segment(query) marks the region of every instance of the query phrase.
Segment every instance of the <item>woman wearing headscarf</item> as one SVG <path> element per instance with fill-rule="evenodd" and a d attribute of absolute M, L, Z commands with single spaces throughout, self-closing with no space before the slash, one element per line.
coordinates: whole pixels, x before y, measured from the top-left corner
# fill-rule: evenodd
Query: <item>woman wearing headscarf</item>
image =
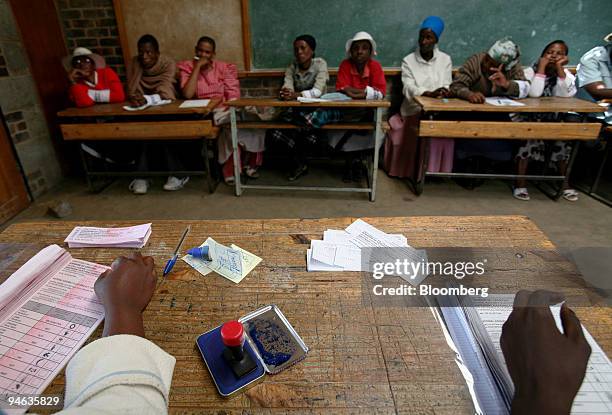
<path fill-rule="evenodd" d="M 401 115 L 392 116 L 390 122 L 392 129 L 385 143 L 385 153 L 384 165 L 385 169 L 390 176 L 405 178 L 413 178 L 418 177 L 417 166 L 418 131 L 421 109 L 420 105 L 414 100 L 414 96 L 425 96 L 437 98 L 442 98 L 447 96 L 449 92 L 448 88 L 452 81 L 452 62 L 450 56 L 439 50 L 438 43 L 444 28 L 444 21 L 439 16 L 429 16 L 423 21 L 419 31 L 418 49 L 405 57 L 402 62 L 402 78 L 404 99 L 401 108 Z M 452 172 L 454 145 L 453 139 L 433 138 L 430 142 L 430 153 L 428 171 L 433 172 Z"/>
<path fill-rule="evenodd" d="M 564 67 L 568 62 L 568 45 L 562 40 L 556 40 L 546 45 L 538 61 L 524 70 L 526 79 L 531 82 L 529 97 L 573 97 L 577 91 L 574 75 Z M 518 175 L 526 175 L 529 161 L 545 162 L 546 146 L 544 140 L 527 140 L 519 149 L 516 156 L 518 164 Z M 571 143 L 567 141 L 554 141 L 551 148 L 550 161 L 556 163 L 560 174 L 565 175 L 569 158 L 571 153 Z M 532 121 L 568 121 L 568 114 L 562 113 L 535 113 L 521 115 L 521 120 Z M 513 191 L 513 197 L 525 201 L 530 200 L 525 179 L 519 179 Z M 578 192 L 569 187 L 567 176 L 562 185 L 562 197 L 569 201 L 578 201 Z"/>
<path fill-rule="evenodd" d="M 520 48 L 510 38 L 502 38 L 494 43 L 487 52 L 478 53 L 470 57 L 459 69 L 450 87 L 450 91 L 452 95 L 476 104 L 485 103 L 485 97 L 496 96 L 504 96 L 514 98 L 526 98 L 529 93 L 530 84 L 525 78 L 520 62 Z M 456 140 L 455 147 L 456 159 L 479 163 L 478 157 L 487 159 L 486 163 L 495 162 L 506 162 L 512 160 L 515 150 L 515 144 L 510 140 Z M 479 119 L 496 120 L 509 120 L 508 114 L 478 114 Z"/>
<path fill-rule="evenodd" d="M 295 60 L 286 68 L 284 81 L 278 97 L 282 100 L 294 100 L 299 97 L 318 98 L 325 93 L 329 76 L 326 62 L 323 58 L 315 57 L 316 41 L 313 36 L 306 34 L 295 38 L 293 45 Z M 270 140 L 272 145 L 278 148 L 286 155 L 289 165 L 288 180 L 292 182 L 308 172 L 308 167 L 305 156 L 309 149 L 317 145 L 320 141 L 319 132 L 315 130 L 275 129 L 270 131 Z M 306 114 L 312 111 L 289 108 L 281 117 L 292 123 L 300 124 Z"/>

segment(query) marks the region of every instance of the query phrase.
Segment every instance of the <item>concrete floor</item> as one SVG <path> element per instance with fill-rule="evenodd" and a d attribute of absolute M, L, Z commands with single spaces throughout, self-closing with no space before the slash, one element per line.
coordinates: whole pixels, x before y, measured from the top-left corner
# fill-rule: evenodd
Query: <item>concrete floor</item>
<path fill-rule="evenodd" d="M 534 187 L 530 187 L 531 201 L 525 202 L 512 198 L 508 185 L 500 181 L 489 181 L 472 191 L 466 190 L 449 180 L 427 183 L 423 195 L 416 197 L 403 181 L 389 178 L 380 170 L 376 202 L 369 202 L 366 194 L 299 191 L 287 192 L 246 189 L 241 197 L 234 197 L 233 189 L 221 183 L 214 194 L 207 193 L 205 179 L 194 178 L 179 192 L 166 192 L 161 189 L 165 179 L 156 177 L 147 195 L 135 196 L 127 188 L 129 180 L 118 180 L 98 194 L 90 193 L 81 180 L 65 180 L 59 188 L 42 197 L 11 221 L 57 220 L 47 215 L 47 206 L 63 199 L 72 205 L 73 214 L 65 220 L 97 220 L 214 219 L 267 218 L 309 218 L 353 216 L 483 215 L 525 215 L 531 218 L 559 248 L 598 247 L 612 247 L 612 209 L 583 194 L 575 204 L 564 200 L 554 202 Z M 300 179 L 300 183 L 343 185 L 337 176 L 316 171 Z M 267 178 L 263 177 L 256 182 L 261 183 Z M 271 181 L 280 183 L 277 177 Z"/>
<path fill-rule="evenodd" d="M 214 194 L 208 194 L 204 178 L 194 178 L 180 191 L 171 193 L 161 190 L 165 178 L 155 178 L 147 195 L 135 196 L 128 189 L 129 180 L 118 180 L 98 194 L 90 193 L 82 180 L 66 180 L 58 188 L 36 201 L 26 210 L 9 222 L 51 220 L 59 220 L 47 215 L 48 206 L 60 201 L 68 201 L 74 212 L 65 220 L 116 220 L 195 219 L 288 218 L 311 218 L 353 216 L 487 215 L 526 215 L 534 221 L 567 257 L 575 261 L 584 277 L 596 286 L 605 290 L 612 290 L 612 209 L 583 194 L 575 204 L 564 200 L 555 202 L 530 185 L 531 202 L 523 202 L 513 198 L 508 184 L 500 181 L 489 181 L 474 190 L 467 190 L 448 180 L 427 183 L 423 194 L 419 198 L 413 194 L 405 182 L 387 176 L 380 170 L 376 202 L 369 202 L 366 194 L 299 191 L 287 192 L 246 189 L 241 197 L 234 197 L 233 189 L 221 183 Z M 300 184 L 341 186 L 339 166 L 315 171 L 300 179 Z M 263 177 L 256 181 L 260 184 L 287 184 L 279 173 L 265 172 Z"/>

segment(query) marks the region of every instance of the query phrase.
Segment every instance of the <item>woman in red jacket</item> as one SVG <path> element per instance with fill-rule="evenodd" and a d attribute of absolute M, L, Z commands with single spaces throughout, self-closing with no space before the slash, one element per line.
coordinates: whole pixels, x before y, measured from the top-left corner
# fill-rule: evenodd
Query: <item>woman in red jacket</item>
<path fill-rule="evenodd" d="M 93 53 L 88 49 L 81 47 L 77 47 L 74 51 L 70 61 L 70 69 L 68 73 L 68 77 L 72 85 L 70 86 L 69 93 L 70 98 L 77 107 L 86 107 L 91 106 L 97 103 L 106 103 L 121 102 L 125 100 L 125 96 L 122 84 L 116 73 L 111 69 L 106 67 L 104 59 L 99 55 Z"/>

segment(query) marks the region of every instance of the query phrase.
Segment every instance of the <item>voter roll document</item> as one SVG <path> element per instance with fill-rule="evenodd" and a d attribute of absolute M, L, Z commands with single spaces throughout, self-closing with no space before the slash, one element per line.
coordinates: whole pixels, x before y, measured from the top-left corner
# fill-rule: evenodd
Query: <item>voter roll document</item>
<path fill-rule="evenodd" d="M 73 229 L 64 241 L 71 248 L 102 247 L 142 248 L 147 242 L 152 232 L 151 223 L 127 227 L 109 228 L 78 226 Z"/>
<path fill-rule="evenodd" d="M 14 407 L 11 403 L 19 396 L 39 396 L 71 359 L 104 318 L 104 308 L 94 292 L 94 284 L 99 275 L 109 268 L 101 265 L 73 258 L 66 250 L 56 245 L 50 245 L 38 253 L 0 285 L 0 410 L 10 414 L 19 414 L 26 411 L 27 407 Z"/>

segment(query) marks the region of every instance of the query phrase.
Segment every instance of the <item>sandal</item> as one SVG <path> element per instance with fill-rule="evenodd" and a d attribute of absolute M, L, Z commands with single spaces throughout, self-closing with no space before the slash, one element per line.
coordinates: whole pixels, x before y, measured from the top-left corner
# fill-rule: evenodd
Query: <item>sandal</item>
<path fill-rule="evenodd" d="M 515 188 L 513 191 L 513 197 L 519 200 L 525 201 L 529 201 L 530 197 L 527 188 L 522 187 L 520 188 Z"/>
<path fill-rule="evenodd" d="M 578 200 L 578 196 L 579 194 L 576 190 L 572 189 L 564 189 L 563 192 L 562 197 L 566 200 L 570 201 L 571 202 L 575 202 Z"/>
<path fill-rule="evenodd" d="M 259 178 L 259 173 L 258 173 L 256 168 L 251 167 L 247 167 L 245 170 L 245 174 L 250 178 L 255 179 Z"/>

